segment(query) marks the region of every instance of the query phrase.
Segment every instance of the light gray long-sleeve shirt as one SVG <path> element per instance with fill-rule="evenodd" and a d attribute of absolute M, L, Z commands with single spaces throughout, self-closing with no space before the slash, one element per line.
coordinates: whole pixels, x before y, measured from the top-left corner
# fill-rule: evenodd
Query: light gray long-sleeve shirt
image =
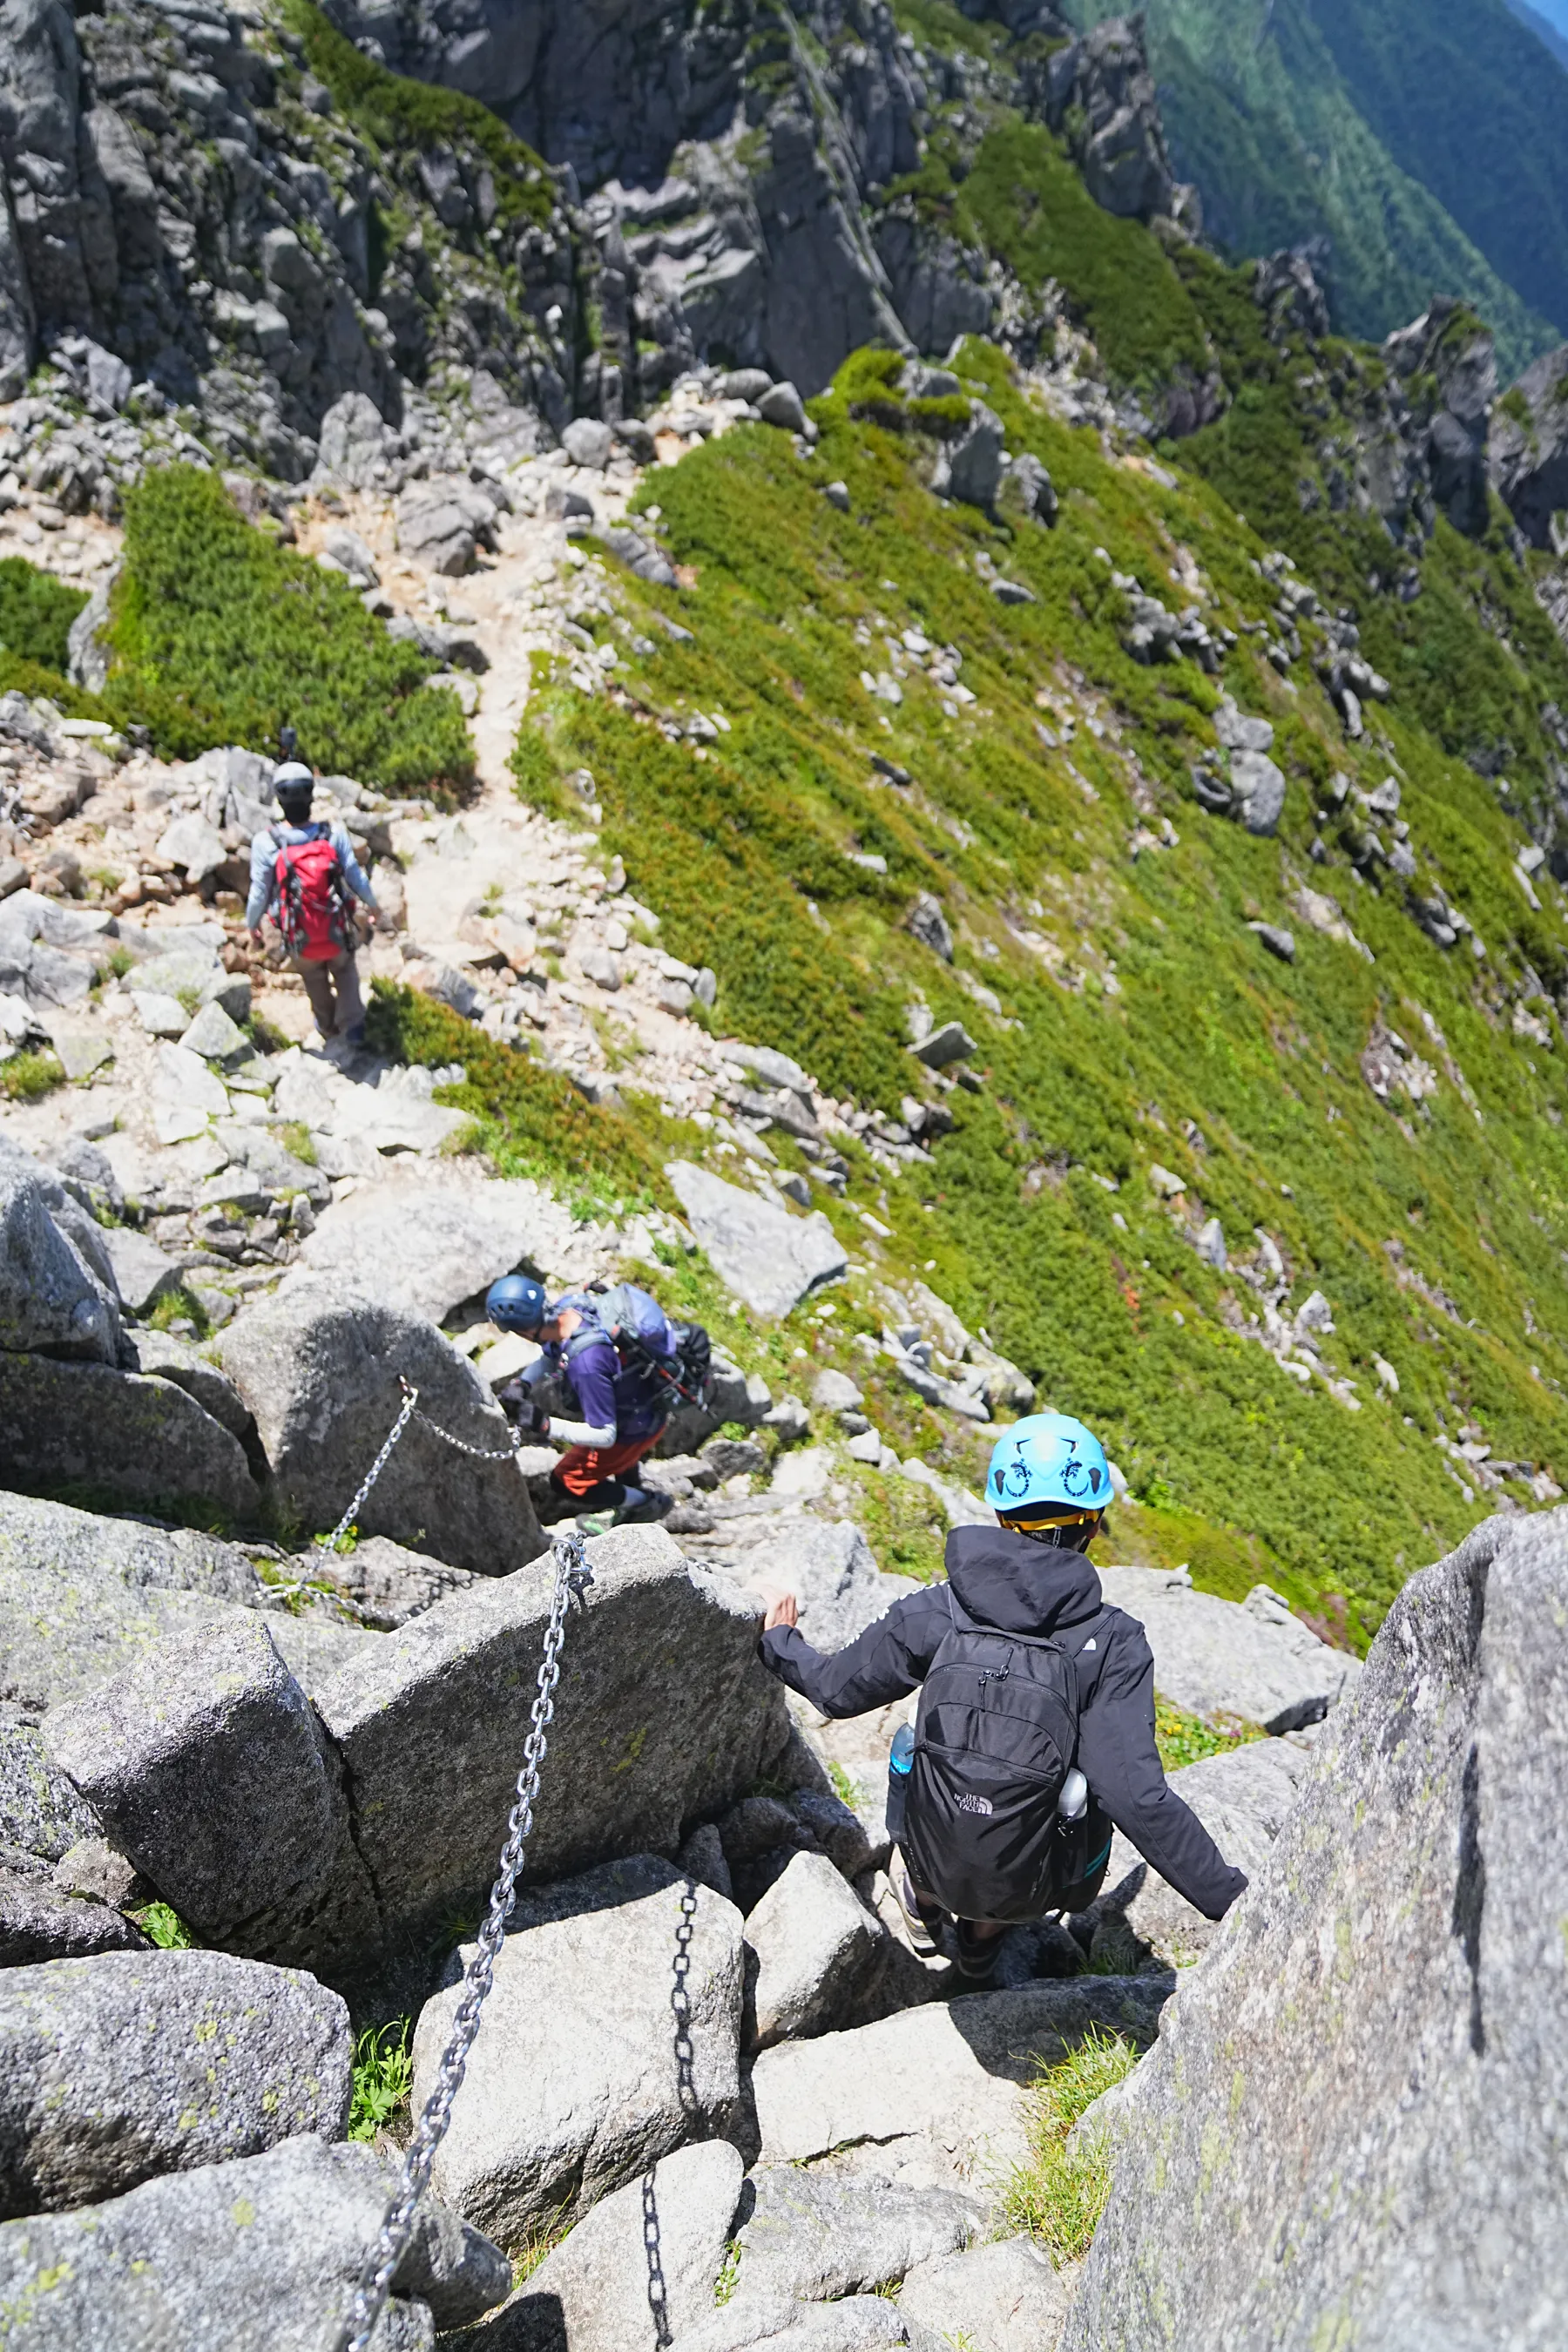
<path fill-rule="evenodd" d="M 250 856 L 250 880 L 246 916 L 247 926 L 255 930 L 274 904 L 277 895 L 276 861 L 280 845 L 300 845 L 325 835 L 335 852 L 343 878 L 355 896 L 374 910 L 376 905 L 371 887 L 354 855 L 344 824 L 339 820 L 317 820 L 300 827 L 279 822 L 258 832 L 253 837 Z"/>

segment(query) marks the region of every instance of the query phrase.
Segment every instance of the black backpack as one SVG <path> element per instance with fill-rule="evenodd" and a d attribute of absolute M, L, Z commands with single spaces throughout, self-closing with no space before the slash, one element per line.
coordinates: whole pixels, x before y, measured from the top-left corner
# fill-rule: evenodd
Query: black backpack
<path fill-rule="evenodd" d="M 948 1590 L 953 1628 L 942 1638 L 921 1692 L 901 1844 L 915 1885 L 956 1917 L 1021 1922 L 1037 1918 L 1050 1907 L 1053 1887 L 1066 1883 L 1057 1804 L 1077 1748 L 1079 1717 L 1076 1667 L 1071 1654 L 1051 1639 L 1004 1632 L 977 1623 L 960 1608 Z"/>
<path fill-rule="evenodd" d="M 682 1402 L 706 1409 L 710 1400 L 713 1381 L 710 1339 L 706 1328 L 698 1323 L 670 1323 L 670 1329 L 675 1341 L 675 1387 Z"/>

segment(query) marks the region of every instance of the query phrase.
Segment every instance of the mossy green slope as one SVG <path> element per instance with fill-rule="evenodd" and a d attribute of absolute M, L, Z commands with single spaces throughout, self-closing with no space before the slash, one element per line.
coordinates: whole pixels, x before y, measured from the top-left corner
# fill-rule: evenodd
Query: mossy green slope
<path fill-rule="evenodd" d="M 121 723 L 142 725 L 161 756 L 189 759 L 214 744 L 275 741 L 281 725 L 292 723 L 318 770 L 349 773 L 392 792 L 449 787 L 471 776 L 472 756 L 461 707 L 450 691 L 425 688 L 436 664 L 416 647 L 393 642 L 342 582 L 247 523 L 214 475 L 177 466 L 150 471 L 127 499 L 123 571 L 114 591 L 109 635 L 113 661 L 103 700 Z"/>
<path fill-rule="evenodd" d="M 1036 1378 L 1046 1399 L 1093 1420 L 1156 1513 L 1181 1514 L 1208 1581 L 1236 1591 L 1262 1570 L 1365 1636 L 1406 1571 L 1447 1548 L 1481 1512 L 1433 1441 L 1480 1422 L 1500 1459 L 1567 1469 L 1564 1088 L 1554 1008 L 1536 1001 L 1548 1048 L 1512 1025 L 1563 927 L 1554 885 L 1533 917 L 1510 869 L 1520 832 L 1444 740 L 1439 682 L 1401 678 L 1382 740 L 1353 750 L 1303 663 L 1287 686 L 1241 642 L 1224 682 L 1274 721 L 1291 789 L 1278 841 L 1204 816 L 1190 796 L 1188 762 L 1211 740 L 1215 686 L 1191 662 L 1143 669 L 1124 654 L 1119 571 L 1179 604 L 1172 572 L 1208 583 L 1211 624 L 1257 621 L 1272 601 L 1253 566 L 1265 546 L 1195 470 L 1167 488 L 1142 460 L 1113 458 L 1026 401 L 993 348 L 969 344 L 962 372 L 1052 472 L 1064 502 L 1056 531 L 937 502 L 925 485 L 932 445 L 874 421 L 868 392 L 888 367 L 861 353 L 817 408 L 823 440 L 809 462 L 766 427 L 738 430 L 649 482 L 672 553 L 696 574 L 683 597 L 624 579 L 623 605 L 677 607 L 692 642 L 618 639 L 617 691 L 592 701 L 543 680 L 525 737 L 527 790 L 586 763 L 605 810 L 604 833 L 678 954 L 719 971 L 723 1026 L 800 1055 L 829 1089 L 894 1108 L 915 1069 L 900 1042 L 911 994 L 978 1037 L 985 1090 L 949 1097 L 957 1122 L 925 1168 L 889 1177 L 858 1154 L 839 1226 L 874 1273 L 925 1278 Z M 1486 941 L 1485 959 L 1433 946 L 1393 886 L 1362 885 L 1331 838 L 1326 871 L 1310 861 L 1316 798 L 1336 770 L 1372 788 L 1397 763 L 1421 859 Z M 1184 1178 L 1188 1211 L 1216 1214 L 1238 1255 L 1264 1227 L 1286 1256 L 1292 1307 L 1321 1286 L 1336 1312 L 1324 1369 L 1356 1383 L 1357 1412 L 1319 1382 L 1300 1388 L 1250 1334 L 1255 1294 L 1205 1263 L 1148 1180 L 1154 1161 Z M 1459 652 L 1531 714 L 1568 679 L 1555 640 L 1514 661 L 1487 634 L 1478 607 L 1510 592 L 1504 557 L 1441 541 L 1424 567 Z M 1363 1079 L 1359 1062 L 1378 1019 L 1418 1041 L 1438 1076 L 1431 1098 L 1391 1110 Z M 900 647 L 904 632 L 959 649 L 973 701 L 953 714 Z M 1335 893 L 1375 961 L 1308 928 L 1293 907 L 1301 881 Z M 951 971 L 902 928 L 918 890 L 942 897 L 960 941 Z M 1294 928 L 1296 964 L 1271 961 L 1246 923 L 1262 918 Z M 1360 583 L 1370 642 L 1405 625 Z M 986 559 L 1037 600 L 1007 607 L 990 590 Z M 913 772 L 904 791 L 870 769 L 877 752 Z M 897 706 L 866 690 L 903 663 Z M 1398 1401 L 1379 1391 L 1374 1355 L 1397 1368 Z M 847 515 L 821 495 L 832 478 L 847 484 Z M 701 712 L 710 739 L 668 738 Z M 1222 317 L 1220 277 L 1194 298 Z M 887 859 L 885 877 L 850 862 L 868 851 Z"/>

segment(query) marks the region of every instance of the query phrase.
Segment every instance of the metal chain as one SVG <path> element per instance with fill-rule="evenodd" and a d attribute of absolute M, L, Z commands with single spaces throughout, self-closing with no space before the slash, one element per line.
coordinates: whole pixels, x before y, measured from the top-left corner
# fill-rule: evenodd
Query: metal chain
<path fill-rule="evenodd" d="M 659 2352 L 667 2352 L 673 2341 L 669 2325 L 668 2289 L 662 2268 L 660 2227 L 657 2203 L 655 2169 L 649 2168 L 641 2184 L 644 2244 L 647 2269 L 647 2295 Z"/>
<path fill-rule="evenodd" d="M 419 2200 L 427 2186 L 435 2156 L 447 2129 L 504 1937 L 532 1822 L 553 1704 L 568 1609 L 583 1605 L 583 1592 L 594 1580 L 584 1557 L 584 1538 L 576 1530 L 553 1537 L 555 1586 L 527 1742 L 495 1883 L 434 2084 L 404 2158 L 398 2189 L 389 2206 L 333 2352 L 366 2352 L 410 2236 Z"/>
<path fill-rule="evenodd" d="M 404 1402 L 391 1432 L 331 1536 L 326 1538 L 322 1548 L 335 1554 L 341 1539 L 353 1522 L 412 1418 L 416 1420 L 439 1440 L 469 1458 L 485 1461 L 504 1461 L 515 1458 L 521 1441 L 521 1433 L 514 1434 L 507 1447 L 499 1451 L 478 1448 L 454 1436 L 417 1409 L 419 1391 L 400 1373 L 398 1381 L 404 1392 Z"/>
<path fill-rule="evenodd" d="M 363 1480 L 322 1548 L 335 1555 L 342 1538 L 356 1520 L 358 1513 L 381 1474 L 416 1410 L 419 1391 L 399 1376 L 405 1394 L 404 1403 L 385 1441 Z"/>
<path fill-rule="evenodd" d="M 416 1412 L 414 1417 L 434 1435 L 453 1449 L 471 1458 L 483 1461 L 502 1461 L 513 1458 L 521 1444 L 521 1433 L 515 1434 L 508 1447 L 498 1451 L 483 1449 L 468 1444 L 440 1427 L 422 1412 Z"/>

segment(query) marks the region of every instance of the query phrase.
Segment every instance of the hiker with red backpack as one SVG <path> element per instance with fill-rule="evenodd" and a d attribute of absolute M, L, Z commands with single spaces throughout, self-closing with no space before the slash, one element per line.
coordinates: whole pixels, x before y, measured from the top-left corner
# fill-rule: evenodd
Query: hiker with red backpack
<path fill-rule="evenodd" d="M 888 1826 L 896 1846 L 889 1872 L 913 1948 L 928 1955 L 951 1919 L 960 1974 L 977 1983 L 991 1978 L 1007 1926 L 1087 1909 L 1103 1885 L 1114 1825 L 1179 1893 L 1211 1920 L 1221 1917 L 1248 1884 L 1166 1781 L 1156 1743 L 1152 1657 L 1141 1624 L 1106 1602 L 1086 1554 L 1111 1495 L 1110 1471 L 1100 1444 L 1083 1424 L 1063 1414 L 1029 1415 L 1004 1433 L 994 1450 L 985 1496 L 999 1525 L 954 1528 L 946 1540 L 946 1579 L 900 1600 L 856 1641 L 831 1656 L 816 1652 L 795 1627 L 795 1596 L 779 1592 L 766 1606 L 762 1662 L 826 1717 L 857 1716 L 921 1690 L 916 1725 L 896 1734 L 889 1761 Z"/>
<path fill-rule="evenodd" d="M 265 827 L 253 835 L 247 923 L 258 945 L 265 916 L 272 914 L 291 967 L 303 982 L 321 1040 L 338 1037 L 356 1045 L 363 1040 L 365 1014 L 356 966 L 355 898 L 375 916 L 377 904 L 341 821 L 311 822 L 314 782 L 310 769 L 296 759 L 286 759 L 274 773 L 273 789 L 283 820 Z"/>

